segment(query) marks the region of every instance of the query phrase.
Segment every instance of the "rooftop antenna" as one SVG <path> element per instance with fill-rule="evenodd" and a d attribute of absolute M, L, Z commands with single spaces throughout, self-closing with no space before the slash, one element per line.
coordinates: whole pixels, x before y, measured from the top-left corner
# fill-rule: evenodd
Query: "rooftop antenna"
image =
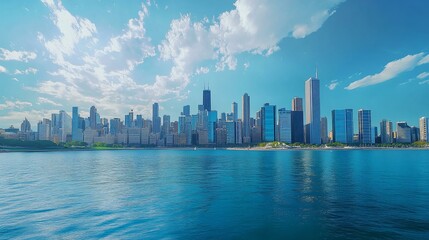
<path fill-rule="evenodd" d="M 316 79 L 318 79 L 318 69 L 316 65 L 316 77 L 315 75 Z"/>
<path fill-rule="evenodd" d="M 205 84 L 205 80 L 204 83 L 204 90 L 206 90 Z"/>

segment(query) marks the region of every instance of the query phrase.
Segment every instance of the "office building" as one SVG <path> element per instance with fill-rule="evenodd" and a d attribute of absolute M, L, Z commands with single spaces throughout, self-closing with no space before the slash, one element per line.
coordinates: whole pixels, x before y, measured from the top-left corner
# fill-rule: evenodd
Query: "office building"
<path fill-rule="evenodd" d="M 78 107 L 73 107 L 72 110 L 72 140 L 82 142 L 83 140 L 83 131 L 81 127 L 78 125 L 81 125 L 80 122 L 81 121 L 78 110 Z"/>
<path fill-rule="evenodd" d="M 428 132 L 429 122 L 429 118 L 427 117 L 421 117 L 419 120 L 420 136 L 420 140 L 425 142 L 429 142 Z"/>
<path fill-rule="evenodd" d="M 291 137 L 292 143 L 304 143 L 304 120 L 303 113 L 302 98 L 296 97 L 294 97 L 292 101 L 291 123 Z"/>
<path fill-rule="evenodd" d="M 243 131 L 243 143 L 250 143 L 250 131 L 251 127 L 250 120 L 250 97 L 246 92 L 242 97 L 242 111 Z"/>
<path fill-rule="evenodd" d="M 183 110 L 182 115 L 186 116 L 190 116 L 190 105 L 185 105 L 184 107 L 183 105 Z"/>
<path fill-rule="evenodd" d="M 292 142 L 292 138 L 291 133 L 292 135 L 291 116 L 291 111 L 284 108 L 282 108 L 278 110 L 278 132 L 279 136 L 278 138 L 280 142 L 290 143 Z"/>
<path fill-rule="evenodd" d="M 410 126 L 408 126 L 407 122 L 397 122 L 397 126 L 396 130 L 397 134 L 396 141 L 398 143 L 411 143 L 411 130 Z"/>
<path fill-rule="evenodd" d="M 97 110 L 95 106 L 92 106 L 90 109 L 90 118 L 89 116 L 90 128 L 92 129 L 96 129 L 97 123 Z"/>
<path fill-rule="evenodd" d="M 341 110 L 332 110 L 332 141 L 335 142 L 346 144 L 352 144 L 353 142 L 354 129 L 353 120 L 353 110 L 351 109 L 343 109 Z"/>
<path fill-rule="evenodd" d="M 275 141 L 275 136 L 276 116 L 276 106 L 274 105 L 270 105 L 269 103 L 265 103 L 263 107 L 261 109 L 261 121 L 262 141 L 265 142 L 270 142 Z"/>
<path fill-rule="evenodd" d="M 306 143 L 311 144 L 320 144 L 321 140 L 320 113 L 320 82 L 316 75 L 316 79 L 312 77 L 305 82 L 305 91 L 306 117 L 305 134 L 306 138 L 305 139 Z"/>
<path fill-rule="evenodd" d="M 158 103 L 153 103 L 152 110 L 152 133 L 160 133 L 161 129 L 161 119 L 159 115 L 159 107 Z"/>
<path fill-rule="evenodd" d="M 385 119 L 383 119 L 380 123 L 380 142 L 383 144 L 388 144 L 393 143 L 393 126 L 392 122 Z"/>
<path fill-rule="evenodd" d="M 43 120 L 39 122 L 37 127 L 38 135 L 38 140 L 50 140 L 51 138 L 51 120 L 47 119 L 44 118 Z"/>
<path fill-rule="evenodd" d="M 236 102 L 233 102 L 232 105 L 232 113 L 233 121 L 236 122 L 238 118 L 238 106 Z"/>
<path fill-rule="evenodd" d="M 321 130 L 321 143 L 324 144 L 325 144 L 329 142 L 328 133 L 328 124 L 327 117 L 322 117 L 320 121 L 322 122 L 320 122 Z"/>
<path fill-rule="evenodd" d="M 203 109 L 201 110 L 211 111 L 211 91 L 208 89 L 204 89 L 203 92 Z M 200 109 L 199 110 L 200 112 Z"/>
<path fill-rule="evenodd" d="M 359 137 L 359 143 L 362 144 L 370 144 L 372 143 L 372 139 L 371 128 L 372 127 L 371 122 L 371 110 L 365 110 L 362 109 L 358 110 L 358 117 Z"/>

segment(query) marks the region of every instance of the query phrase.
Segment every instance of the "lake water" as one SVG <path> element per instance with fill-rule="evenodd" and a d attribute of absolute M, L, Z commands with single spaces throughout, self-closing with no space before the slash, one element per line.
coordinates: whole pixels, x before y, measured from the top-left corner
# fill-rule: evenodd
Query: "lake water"
<path fill-rule="evenodd" d="M 16 238 L 95 239 L 101 238 L 122 239 L 336 239 L 429 239 L 429 150 L 404 150 L 238 151 L 214 150 L 125 150 L 119 151 L 20 153 L 0 153 L 0 239 Z"/>

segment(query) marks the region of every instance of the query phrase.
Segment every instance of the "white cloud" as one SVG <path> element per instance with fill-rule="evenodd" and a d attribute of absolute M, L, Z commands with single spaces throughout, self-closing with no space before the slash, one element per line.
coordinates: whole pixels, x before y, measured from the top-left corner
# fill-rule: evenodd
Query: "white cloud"
<path fill-rule="evenodd" d="M 30 68 L 24 70 L 20 70 L 16 69 L 14 73 L 16 75 L 22 75 L 35 74 L 39 71 L 37 69 L 33 68 L 30 67 Z"/>
<path fill-rule="evenodd" d="M 200 67 L 200 68 L 196 70 L 196 75 L 205 74 L 209 73 L 209 68 L 205 67 Z"/>
<path fill-rule="evenodd" d="M 425 84 L 429 84 L 429 79 L 422 81 L 419 82 L 419 85 Z"/>
<path fill-rule="evenodd" d="M 338 85 L 340 83 L 336 80 L 332 80 L 328 86 L 327 86 L 330 90 L 334 90 Z"/>
<path fill-rule="evenodd" d="M 413 70 L 416 66 L 424 64 L 429 62 L 421 61 L 429 56 L 423 53 L 419 53 L 414 55 L 408 55 L 402 58 L 388 63 L 381 72 L 373 75 L 369 75 L 359 80 L 353 82 L 348 85 L 345 89 L 352 90 L 357 88 L 364 87 L 381 83 L 392 79 L 396 77 L 400 74 L 409 71 Z"/>
<path fill-rule="evenodd" d="M 14 81 L 19 82 L 19 81 L 20 80 L 15 77 L 11 79 Z"/>
<path fill-rule="evenodd" d="M 243 64 L 243 66 L 245 70 L 249 68 L 250 67 L 250 63 L 248 62 L 247 62 Z"/>
<path fill-rule="evenodd" d="M 22 109 L 26 107 L 31 107 L 32 105 L 32 103 L 23 101 L 16 100 L 18 101 L 6 101 L 2 104 L 0 104 L 0 110 L 11 109 Z"/>
<path fill-rule="evenodd" d="M 423 79 L 429 76 L 429 72 L 424 72 L 420 74 L 416 77 L 419 79 Z"/>
<path fill-rule="evenodd" d="M 0 73 L 6 73 L 7 71 L 8 70 L 4 67 L 0 65 Z"/>
<path fill-rule="evenodd" d="M 12 124 L 16 127 L 18 127 L 21 122 L 26 118 L 29 120 L 32 125 L 32 128 L 34 132 L 37 128 L 37 122 L 44 118 L 46 118 L 50 119 L 53 112 L 58 111 L 56 110 L 41 110 L 43 111 L 38 110 L 18 111 L 16 111 L 12 110 L 4 114 L 0 115 L 0 123 L 3 123 Z"/>
<path fill-rule="evenodd" d="M 25 51 L 21 51 L 9 50 L 2 48 L 0 48 L 0 60 L 9 61 L 16 61 L 27 62 L 36 58 L 37 56 L 37 54 L 33 52 Z"/>
<path fill-rule="evenodd" d="M 62 104 L 55 102 L 49 99 L 43 97 L 39 97 L 38 100 L 38 104 L 49 104 L 55 106 L 63 106 Z"/>

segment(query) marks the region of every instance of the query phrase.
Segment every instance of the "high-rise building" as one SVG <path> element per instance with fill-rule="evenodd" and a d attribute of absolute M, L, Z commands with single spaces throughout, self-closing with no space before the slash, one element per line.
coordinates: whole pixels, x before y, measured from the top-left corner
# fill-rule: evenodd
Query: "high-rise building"
<path fill-rule="evenodd" d="M 362 109 L 358 110 L 358 116 L 359 136 L 359 143 L 362 144 L 371 144 L 372 142 L 372 135 L 371 126 L 372 128 L 371 119 L 371 110 L 365 110 Z"/>
<path fill-rule="evenodd" d="M 38 123 L 38 128 L 37 126 L 38 132 L 38 140 L 50 140 L 51 138 L 51 120 L 47 119 L 44 118 L 43 120 Z"/>
<path fill-rule="evenodd" d="M 217 111 L 209 111 L 208 114 L 208 125 L 207 129 L 208 137 L 208 143 L 216 143 L 216 137 L 217 117 L 218 119 Z"/>
<path fill-rule="evenodd" d="M 182 115 L 186 116 L 190 116 L 190 105 L 185 105 L 184 107 L 183 105 L 183 110 Z"/>
<path fill-rule="evenodd" d="M 316 78 L 311 77 L 305 82 L 305 86 L 306 110 L 305 108 L 306 114 L 306 121 L 305 132 L 306 140 L 305 138 L 306 143 L 313 144 L 321 144 L 321 138 L 320 133 L 321 135 L 320 118 L 320 82 L 316 75 Z"/>
<path fill-rule="evenodd" d="M 250 122 L 250 96 L 246 93 L 245 93 L 242 98 L 242 111 L 243 131 L 243 142 L 246 143 L 250 143 L 250 131 L 251 127 Z"/>
<path fill-rule="evenodd" d="M 232 110 L 233 121 L 236 122 L 238 118 L 238 104 L 235 102 L 233 102 L 231 107 L 232 107 L 231 111 Z"/>
<path fill-rule="evenodd" d="M 275 136 L 276 116 L 276 106 L 274 105 L 270 105 L 269 103 L 265 103 L 263 107 L 261 109 L 261 119 L 262 141 L 265 142 L 271 142 L 275 140 Z"/>
<path fill-rule="evenodd" d="M 168 115 L 163 115 L 163 119 L 162 132 L 162 137 L 164 137 L 169 134 L 170 134 L 170 116 Z"/>
<path fill-rule="evenodd" d="M 232 121 L 227 121 L 226 124 L 226 143 L 229 144 L 235 144 L 236 142 L 236 122 Z"/>
<path fill-rule="evenodd" d="M 79 114 L 78 107 L 73 107 L 72 110 L 72 140 L 82 142 L 83 140 L 83 131 L 81 127 L 78 125 L 82 125 L 80 123 L 81 120 Z"/>
<path fill-rule="evenodd" d="M 393 126 L 392 122 L 385 119 L 383 119 L 380 123 L 380 139 L 381 143 L 386 144 L 393 143 Z"/>
<path fill-rule="evenodd" d="M 290 143 L 292 142 L 292 138 L 291 133 L 292 135 L 291 116 L 291 111 L 284 108 L 282 108 L 278 110 L 278 116 L 279 114 L 278 121 L 278 126 L 279 138 L 278 138 L 280 142 Z"/>
<path fill-rule="evenodd" d="M 410 126 L 408 126 L 407 122 L 397 122 L 397 135 L 396 142 L 399 143 L 411 143 L 411 130 Z"/>
<path fill-rule="evenodd" d="M 97 110 L 95 106 L 92 106 L 90 109 L 90 118 L 89 116 L 90 124 L 90 128 L 92 129 L 96 129 L 97 123 Z"/>
<path fill-rule="evenodd" d="M 203 92 L 203 110 L 211 111 L 211 91 L 208 89 L 204 89 Z"/>
<path fill-rule="evenodd" d="M 302 98 L 296 97 L 294 97 L 292 101 L 292 111 L 303 111 L 303 109 Z"/>
<path fill-rule="evenodd" d="M 128 128 L 134 127 L 135 126 L 134 121 L 134 114 L 132 109 L 127 116 L 126 114 L 125 117 L 125 126 Z"/>
<path fill-rule="evenodd" d="M 110 119 L 110 132 L 112 135 L 116 135 L 121 133 L 122 131 L 122 124 L 119 118 L 113 118 L 115 119 Z"/>
<path fill-rule="evenodd" d="M 329 142 L 328 133 L 328 124 L 327 117 L 322 117 L 320 121 L 321 127 L 321 143 L 324 144 L 328 143 Z"/>
<path fill-rule="evenodd" d="M 139 115 L 136 115 L 135 126 L 138 128 L 143 128 L 144 124 L 144 120 L 141 114 L 137 114 Z"/>
<path fill-rule="evenodd" d="M 29 121 L 28 122 L 27 118 L 25 118 L 22 123 L 21 126 L 21 131 L 22 133 L 26 133 L 31 132 L 31 125 Z"/>
<path fill-rule="evenodd" d="M 152 133 L 160 133 L 161 127 L 161 118 L 159 116 L 159 107 L 158 103 L 153 103 L 152 110 Z"/>
<path fill-rule="evenodd" d="M 59 129 L 59 138 L 60 142 L 67 142 L 67 135 L 71 135 L 72 131 L 72 121 L 71 117 L 64 111 L 62 109 L 59 113 L 59 124 L 60 122 Z"/>
<path fill-rule="evenodd" d="M 292 143 L 304 143 L 304 120 L 303 113 L 302 98 L 296 97 L 294 97 L 292 101 L 291 123 L 291 133 Z"/>
<path fill-rule="evenodd" d="M 428 131 L 429 131 L 428 126 L 429 128 L 429 118 L 427 117 L 422 117 L 419 119 L 420 135 L 420 140 L 425 142 L 429 142 Z"/>
<path fill-rule="evenodd" d="M 415 142 L 420 140 L 420 129 L 417 127 L 413 126 L 412 125 L 410 129 L 411 133 L 411 143 Z"/>
<path fill-rule="evenodd" d="M 353 142 L 354 129 L 353 124 L 353 110 L 351 109 L 344 109 L 340 110 L 332 110 L 332 132 L 333 142 L 337 142 L 347 144 L 352 144 Z"/>

